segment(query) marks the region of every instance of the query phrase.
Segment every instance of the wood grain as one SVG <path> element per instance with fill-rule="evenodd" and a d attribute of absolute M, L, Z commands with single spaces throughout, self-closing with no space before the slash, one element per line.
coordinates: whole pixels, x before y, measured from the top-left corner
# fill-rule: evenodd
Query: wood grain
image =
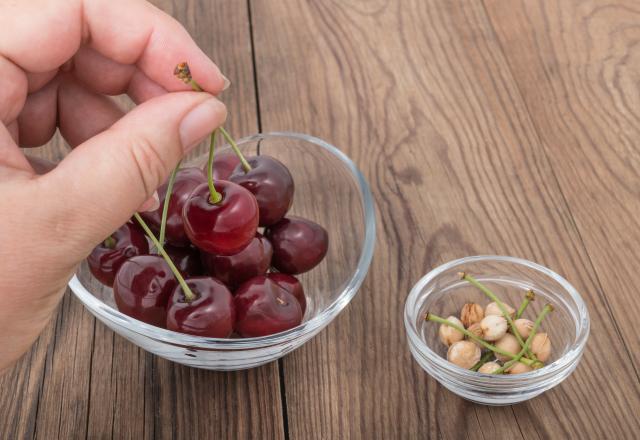
<path fill-rule="evenodd" d="M 287 129 L 309 132 L 329 140 L 353 157 L 370 180 L 378 204 L 380 225 L 377 252 L 368 280 L 348 310 L 318 337 L 283 361 L 290 438 L 417 438 L 430 437 L 517 438 L 633 436 L 639 425 L 633 413 L 640 407 L 639 384 L 584 245 L 540 138 L 483 5 L 475 2 L 409 1 L 328 2 L 280 1 L 252 1 L 255 50 L 263 130 Z M 591 341 L 579 370 L 561 386 L 528 403 L 511 408 L 484 408 L 467 403 L 438 386 L 411 361 L 405 344 L 402 317 L 403 301 L 413 282 L 435 265 L 456 257 L 482 253 L 508 254 L 528 258 L 549 266 L 566 275 L 587 298 L 593 321 Z M 615 390 L 593 403 L 593 390 Z M 612 367 L 610 359 L 620 359 Z"/>
<path fill-rule="evenodd" d="M 97 321 L 67 292 L 57 316 L 43 333 L 32 349 L 11 372 L 0 379 L 0 439 L 43 438 L 281 438 L 284 434 L 277 363 L 253 370 L 225 374 L 191 369 L 156 358 L 116 335 Z M 234 85 L 221 98 L 229 103 L 229 122 L 226 127 L 238 137 L 257 132 L 257 119 L 247 4 L 230 0 L 210 4 L 196 1 L 174 2 L 168 0 L 155 3 L 182 22 L 203 50 L 215 60 Z M 67 149 L 63 141 L 57 136 L 49 145 L 30 151 L 35 155 L 57 161 L 63 157 Z"/>
<path fill-rule="evenodd" d="M 511 6 L 508 21 L 500 1 L 487 1 L 487 7 L 517 83 L 576 222 L 576 227 L 592 261 L 600 288 L 607 292 L 605 304 L 633 362 L 636 377 L 640 379 L 640 338 L 635 323 L 640 312 L 635 280 L 640 254 L 637 244 L 640 240 L 640 129 L 640 98 L 638 86 L 640 79 L 640 5 L 636 1 L 551 2 L 533 1 L 517 1 Z"/>
<path fill-rule="evenodd" d="M 354 159 L 369 180 L 377 203 L 378 242 L 369 277 L 350 306 L 321 334 L 278 364 L 244 372 L 218 373 L 185 368 L 145 353 L 94 320 L 68 292 L 56 316 L 27 355 L 0 382 L 0 438 L 369 438 L 635 438 L 640 430 L 640 340 L 634 325 L 640 309 L 635 299 L 634 278 L 640 255 L 636 245 L 640 240 L 640 96 L 637 88 L 640 66 L 640 9 L 634 0 L 487 0 L 483 2 L 432 0 L 368 0 L 311 2 L 303 0 L 189 1 L 161 0 L 154 2 L 182 22 L 233 83 L 223 97 L 229 108 L 228 128 L 238 137 L 258 131 L 289 130 L 313 134 L 333 143 Z M 441 387 L 412 361 L 405 342 L 402 307 L 410 288 L 427 270 L 454 258 L 487 252 L 529 258 L 562 273 L 586 297 L 593 328 L 581 365 L 562 385 L 525 404 L 495 408 L 470 404 Z M 46 147 L 34 150 L 39 156 L 59 160 L 67 149 L 58 136 Z"/>

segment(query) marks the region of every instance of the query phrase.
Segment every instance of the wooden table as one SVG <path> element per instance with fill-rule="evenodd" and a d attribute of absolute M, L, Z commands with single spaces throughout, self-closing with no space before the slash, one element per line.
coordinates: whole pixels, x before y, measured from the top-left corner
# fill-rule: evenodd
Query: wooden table
<path fill-rule="evenodd" d="M 640 8 L 637 0 L 372 0 L 366 1 L 308 0 L 164 0 L 158 5 L 180 20 L 234 83 L 223 96 L 230 112 L 228 127 L 238 136 L 261 131 L 290 130 L 310 133 L 331 141 L 356 161 L 370 182 L 378 205 L 378 245 L 368 278 L 350 306 L 319 336 L 283 360 L 251 371 L 221 373 L 185 368 L 144 352 L 96 322 L 70 294 L 66 295 L 58 314 L 23 360 L 0 381 L 0 438 L 209 438 L 466 438 L 637 438 L 640 432 L 640 360 L 638 267 L 640 262 Z M 470 404 L 442 388 L 413 362 L 406 345 L 402 314 L 405 298 L 414 282 L 434 266 L 458 257 L 485 253 L 506 254 L 534 260 L 563 274 L 586 298 L 592 321 L 591 336 L 581 365 L 564 384 L 525 404 L 495 408 Z M 55 158 L 63 151 L 59 140 L 41 154 Z"/>

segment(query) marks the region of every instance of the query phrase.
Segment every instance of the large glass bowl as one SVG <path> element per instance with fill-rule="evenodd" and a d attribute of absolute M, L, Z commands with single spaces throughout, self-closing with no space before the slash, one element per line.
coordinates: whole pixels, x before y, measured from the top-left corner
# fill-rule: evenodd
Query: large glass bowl
<path fill-rule="evenodd" d="M 85 261 L 68 285 L 77 297 L 92 314 L 118 334 L 146 350 L 169 360 L 194 367 L 216 370 L 235 370 L 255 367 L 275 360 L 297 348 L 314 336 L 338 315 L 354 296 L 365 278 L 373 255 L 375 239 L 375 217 L 372 195 L 364 177 L 351 160 L 337 148 L 318 138 L 297 133 L 269 133 L 255 135 L 238 141 L 238 145 L 245 155 L 265 154 L 273 156 L 285 164 L 292 173 L 295 183 L 294 201 L 290 213 L 310 219 L 321 225 L 328 231 L 329 247 L 326 257 L 319 266 L 299 277 L 307 294 L 307 309 L 302 324 L 290 330 L 270 336 L 240 339 L 222 339 L 201 337 L 178 333 L 146 324 L 118 311 L 114 302 L 112 289 L 104 286 L 92 276 Z M 188 165 L 202 166 L 206 161 L 206 155 L 192 159 Z M 229 146 L 223 146 L 217 152 L 225 153 Z"/>
<path fill-rule="evenodd" d="M 503 256 L 472 256 L 453 261 L 436 268 L 423 277 L 412 289 L 406 301 L 404 319 L 409 346 L 413 357 L 424 370 L 449 390 L 469 400 L 487 405 L 504 405 L 518 403 L 534 397 L 560 383 L 572 373 L 579 363 L 588 337 L 590 324 L 588 311 L 583 300 L 574 287 L 564 278 L 547 268 L 526 260 Z M 424 321 L 427 312 L 446 318 L 451 315 L 459 317 L 462 306 L 468 302 L 474 302 L 484 306 L 491 301 L 479 289 L 460 279 L 459 272 L 465 272 L 473 276 L 492 290 L 499 299 L 517 309 L 527 290 L 532 289 L 537 297 L 528 307 L 523 316 L 533 321 L 547 303 L 554 305 L 554 311 L 545 318 L 540 328 L 549 334 L 552 345 L 551 357 L 543 368 L 528 373 L 513 375 L 497 375 L 483 374 L 461 368 L 447 361 L 446 356 L 447 348 L 438 340 L 438 323 Z"/>

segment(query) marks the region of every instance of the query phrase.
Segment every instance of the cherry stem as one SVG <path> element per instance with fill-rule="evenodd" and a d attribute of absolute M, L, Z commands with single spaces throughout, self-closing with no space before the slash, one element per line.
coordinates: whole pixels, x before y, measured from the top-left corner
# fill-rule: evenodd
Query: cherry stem
<path fill-rule="evenodd" d="M 183 290 L 186 301 L 191 302 L 195 297 L 195 296 L 165 250 L 141 216 L 136 212 L 134 216 L 145 232 L 154 244 L 163 258 L 164 258 Z"/>
<path fill-rule="evenodd" d="M 245 173 L 251 171 L 251 167 L 240 150 L 236 143 L 229 133 L 222 126 L 219 128 L 222 134 L 225 139 L 230 145 L 232 149 L 239 159 L 245 172 Z"/>
<path fill-rule="evenodd" d="M 178 162 L 177 166 L 174 169 L 171 174 L 168 182 L 167 187 L 163 208 L 162 214 L 159 234 L 158 241 L 164 246 L 165 241 L 166 227 L 168 213 L 170 201 L 176 176 L 180 168 L 181 162 Z"/>
<path fill-rule="evenodd" d="M 510 368 L 512 365 L 521 360 L 522 357 L 529 348 L 530 344 L 531 344 L 539 326 L 542 321 L 547 314 L 554 310 L 552 304 L 547 304 L 543 309 L 536 319 L 533 326 L 530 334 L 526 341 L 525 345 L 522 349 L 516 356 L 516 358 L 511 360 L 507 362 L 500 368 L 493 373 L 495 374 L 501 374 Z M 536 362 L 541 363 L 540 360 Z"/>
<path fill-rule="evenodd" d="M 456 324 L 436 315 L 430 314 L 432 313 L 427 313 L 425 320 L 435 322 L 449 326 L 462 333 L 469 338 L 477 342 L 483 346 L 487 349 L 504 356 L 514 359 L 517 356 L 500 348 L 488 343 L 474 334 Z M 524 358 L 522 358 L 519 360 L 527 365 L 531 365 L 537 361 L 532 360 Z"/>
<path fill-rule="evenodd" d="M 193 79 L 189 66 L 186 62 L 181 62 L 174 68 L 174 75 L 186 84 L 190 86 L 194 91 L 201 92 L 205 90 Z M 219 127 L 220 130 L 238 158 L 239 158 L 245 172 L 249 172 L 251 170 L 251 166 L 246 160 L 244 156 L 233 139 L 223 127 Z"/>
<path fill-rule="evenodd" d="M 110 235 L 103 241 L 104 246 L 110 249 L 114 249 L 116 245 L 116 240 Z"/>
<path fill-rule="evenodd" d="M 482 357 L 471 369 L 473 371 L 478 371 L 478 369 L 492 357 L 494 356 L 494 352 L 488 351 L 490 352 L 485 353 Z"/>
<path fill-rule="evenodd" d="M 501 312 L 503 316 L 507 321 L 510 327 L 520 346 L 520 347 L 524 347 L 524 342 L 513 321 L 510 315 L 507 311 L 505 304 L 489 289 L 485 285 L 481 283 L 473 277 L 463 272 L 462 271 L 459 275 L 461 279 L 465 280 L 479 289 L 486 295 L 496 303 Z M 536 359 L 531 352 L 527 352 L 527 355 L 533 359 Z"/>
<path fill-rule="evenodd" d="M 209 202 L 213 204 L 219 203 L 222 199 L 222 195 L 215 189 L 213 175 L 213 166 L 215 146 L 217 134 L 218 130 L 217 129 L 212 132 L 210 139 L 210 145 L 208 162 L 207 169 L 208 184 L 210 192 Z"/>
<path fill-rule="evenodd" d="M 519 317 L 520 319 L 523 314 L 529 303 L 535 300 L 535 294 L 532 289 L 528 290 L 515 316 L 516 321 Z"/>
<path fill-rule="evenodd" d="M 186 83 L 191 86 L 194 91 L 200 92 L 204 91 L 200 85 L 192 78 Z"/>

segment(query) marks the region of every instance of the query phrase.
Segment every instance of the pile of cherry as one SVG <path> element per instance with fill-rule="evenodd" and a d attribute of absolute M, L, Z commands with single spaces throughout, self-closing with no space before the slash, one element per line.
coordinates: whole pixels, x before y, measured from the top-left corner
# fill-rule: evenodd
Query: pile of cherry
<path fill-rule="evenodd" d="M 262 155 L 244 158 L 236 148 L 237 155 L 226 153 L 215 157 L 206 168 L 209 173 L 198 168 L 179 169 L 168 183 L 158 189 L 161 205 L 158 210 L 135 216 L 141 226 L 130 220 L 93 250 L 88 259 L 89 268 L 95 277 L 105 285 L 112 286 L 116 305 L 121 312 L 146 323 L 184 333 L 210 337 L 259 337 L 284 331 L 301 324 L 306 307 L 306 300 L 302 285 L 294 275 L 309 271 L 322 261 L 328 249 L 328 234 L 323 227 L 307 219 L 286 215 L 293 203 L 294 181 L 287 167 L 273 157 Z M 147 237 L 154 243 L 160 255 L 151 253 Z M 164 227 L 162 223 L 164 205 L 168 196 Z M 213 157 L 214 133 L 209 157 Z"/>

